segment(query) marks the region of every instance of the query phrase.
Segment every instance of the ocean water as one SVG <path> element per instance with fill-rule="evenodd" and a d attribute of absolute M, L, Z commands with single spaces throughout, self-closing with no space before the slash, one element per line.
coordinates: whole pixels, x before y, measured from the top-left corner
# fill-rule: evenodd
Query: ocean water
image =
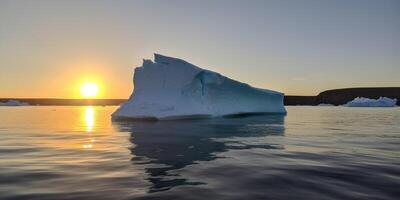
<path fill-rule="evenodd" d="M 110 115 L 117 107 L 0 107 L 0 199 L 204 199 L 383 199 L 400 199 L 400 108 L 358 108 L 336 107 L 287 107 L 288 112 L 287 116 L 271 115 L 264 115 L 235 118 L 154 122 L 111 122 Z"/>

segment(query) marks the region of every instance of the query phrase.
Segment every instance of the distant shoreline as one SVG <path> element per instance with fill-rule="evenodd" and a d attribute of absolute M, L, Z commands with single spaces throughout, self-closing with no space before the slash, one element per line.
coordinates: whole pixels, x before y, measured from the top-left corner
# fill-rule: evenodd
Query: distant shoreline
<path fill-rule="evenodd" d="M 357 97 L 364 97 L 372 99 L 377 99 L 380 97 L 386 97 L 398 100 L 396 105 L 400 105 L 400 87 L 364 87 L 360 88 L 350 88 L 336 89 L 324 91 L 320 93 L 316 96 L 307 96 L 285 95 L 284 105 L 313 105 L 326 104 L 339 105 L 343 105 Z"/>
<path fill-rule="evenodd" d="M 128 100 L 126 99 L 72 99 L 52 98 L 0 98 L 0 102 L 5 102 L 9 100 L 15 100 L 28 103 L 29 105 L 48 106 L 86 106 L 90 105 L 97 106 L 104 106 L 119 105 Z"/>
<path fill-rule="evenodd" d="M 284 105 L 314 105 L 323 104 L 342 105 L 352 100 L 357 97 L 363 97 L 376 99 L 380 97 L 380 96 L 398 99 L 397 105 L 400 105 L 400 87 L 370 87 L 368 88 L 350 88 L 329 90 L 322 92 L 315 96 L 285 95 L 284 100 Z M 127 99 L 74 99 L 52 98 L 0 98 L 0 102 L 5 102 L 9 100 L 17 100 L 21 102 L 25 102 L 30 105 L 49 106 L 86 106 L 90 105 L 97 106 L 112 106 L 119 105 L 127 101 Z"/>

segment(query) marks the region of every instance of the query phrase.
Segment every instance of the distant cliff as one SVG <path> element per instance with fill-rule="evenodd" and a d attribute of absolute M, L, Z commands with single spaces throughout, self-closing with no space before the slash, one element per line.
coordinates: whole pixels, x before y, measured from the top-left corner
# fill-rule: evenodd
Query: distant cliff
<path fill-rule="evenodd" d="M 364 97 L 369 98 L 376 99 L 382 96 L 383 97 L 395 98 L 398 99 L 397 105 L 400 105 L 400 87 L 373 87 L 369 88 L 350 88 L 329 90 L 322 92 L 316 96 L 290 96 L 292 95 L 285 96 L 285 105 L 317 105 L 322 103 L 326 104 L 341 105 L 345 104 L 350 101 L 357 97 Z"/>
<path fill-rule="evenodd" d="M 317 105 L 319 104 L 317 100 L 317 96 L 300 96 L 290 95 L 286 95 L 284 98 L 284 105 Z"/>
<path fill-rule="evenodd" d="M 350 88 L 342 89 L 328 90 L 320 93 L 317 97 L 317 101 L 321 103 L 325 103 L 337 105 L 342 105 L 353 99 L 357 97 L 364 97 L 369 98 L 376 99 L 382 96 L 383 97 L 395 98 L 399 100 L 398 101 L 397 104 L 400 105 L 400 87 L 378 87 L 374 88 Z"/>

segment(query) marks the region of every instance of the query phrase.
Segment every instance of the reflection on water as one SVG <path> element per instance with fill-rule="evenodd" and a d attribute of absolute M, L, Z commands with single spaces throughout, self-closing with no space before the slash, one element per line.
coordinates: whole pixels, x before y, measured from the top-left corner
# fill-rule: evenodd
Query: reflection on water
<path fill-rule="evenodd" d="M 173 171 L 204 161 L 211 161 L 218 158 L 217 154 L 231 150 L 258 148 L 273 149 L 278 149 L 283 148 L 281 145 L 264 143 L 262 144 L 246 144 L 240 141 L 242 137 L 250 137 L 281 136 L 284 134 L 284 115 L 260 115 L 241 118 L 224 118 L 201 120 L 169 121 L 149 122 L 114 122 L 120 131 L 126 131 L 130 132 L 130 140 L 134 145 L 131 151 L 133 156 L 132 160 L 133 164 L 142 164 L 146 166 L 145 170 L 148 175 L 147 180 L 153 184 L 148 192 L 164 191 L 180 185 L 198 185 L 207 183 L 196 181 L 191 181 L 186 178 Z M 228 141 L 221 140 L 221 139 L 233 139 Z"/>
<path fill-rule="evenodd" d="M 95 142 L 94 135 L 92 134 L 94 126 L 95 126 L 95 114 L 93 106 L 87 106 L 84 111 L 84 118 L 83 116 L 85 127 L 86 125 L 86 131 L 89 137 L 88 138 L 86 142 L 81 146 L 85 149 L 89 149 L 93 147 Z"/>
<path fill-rule="evenodd" d="M 92 106 L 87 106 L 84 111 L 84 120 L 86 127 L 86 131 L 88 132 L 92 132 L 93 130 L 94 125 L 95 121 L 95 117 L 94 110 Z"/>
<path fill-rule="evenodd" d="M 394 108 L 357 109 L 344 107 L 287 107 L 288 116 L 252 116 L 241 118 L 227 118 L 196 120 L 150 122 L 112 122 L 110 116 L 117 107 L 79 106 L 59 107 L 31 106 L 29 107 L 0 107 L 0 199 L 35 199 L 39 200 L 66 199 L 201 199 L 297 199 L 301 197 L 321 200 L 344 199 L 399 199 L 400 193 L 400 107 Z"/>

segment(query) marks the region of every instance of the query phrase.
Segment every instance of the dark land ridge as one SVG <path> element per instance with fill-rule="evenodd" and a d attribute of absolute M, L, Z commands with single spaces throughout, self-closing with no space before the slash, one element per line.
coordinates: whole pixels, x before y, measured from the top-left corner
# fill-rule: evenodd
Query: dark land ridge
<path fill-rule="evenodd" d="M 352 88 L 338 89 L 328 90 L 320 93 L 316 96 L 306 96 L 286 95 L 284 98 L 284 105 L 313 105 L 324 104 L 343 105 L 357 97 L 364 97 L 374 99 L 381 97 L 395 98 L 398 99 L 397 105 L 400 105 L 400 87 L 370 87 L 366 88 Z M 119 105 L 128 99 L 70 99 L 48 98 L 0 98 L 0 102 L 5 102 L 9 100 L 17 100 L 21 102 L 25 102 L 31 105 L 54 106 L 77 106 L 81 105 L 85 106 L 87 105 L 102 106 Z"/>
<path fill-rule="evenodd" d="M 285 96 L 284 105 L 313 105 L 324 104 L 343 105 L 357 97 L 364 97 L 372 99 L 377 99 L 380 97 L 386 97 L 394 99 L 394 98 L 398 100 L 396 105 L 400 105 L 400 87 L 370 87 L 366 88 L 349 88 L 328 90 L 320 93 L 316 96 L 295 96 L 289 95 Z"/>

